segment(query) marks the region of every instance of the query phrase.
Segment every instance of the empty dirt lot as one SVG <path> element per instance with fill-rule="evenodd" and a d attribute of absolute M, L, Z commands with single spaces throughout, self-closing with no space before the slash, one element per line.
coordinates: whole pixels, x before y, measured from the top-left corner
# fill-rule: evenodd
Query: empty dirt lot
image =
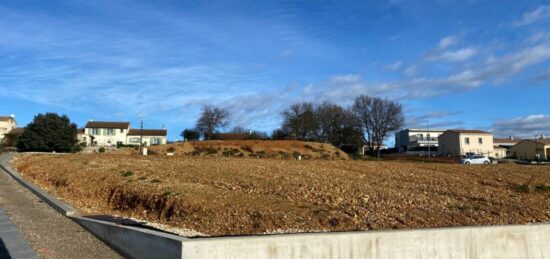
<path fill-rule="evenodd" d="M 210 235 L 233 235 L 284 232 L 337 231 L 503 224 L 523 224 L 533 222 L 550 222 L 550 166 L 522 166 L 511 164 L 480 166 L 466 166 L 455 164 L 322 160 L 299 161 L 295 160 L 182 156 L 178 157 L 111 154 L 76 154 L 72 155 L 19 155 L 14 163 L 23 176 L 86 213 L 123 215 L 193 230 Z"/>

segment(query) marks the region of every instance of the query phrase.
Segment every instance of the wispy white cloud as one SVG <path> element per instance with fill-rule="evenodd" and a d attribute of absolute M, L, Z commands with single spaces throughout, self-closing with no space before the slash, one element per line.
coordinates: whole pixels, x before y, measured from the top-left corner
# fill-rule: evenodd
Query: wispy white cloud
<path fill-rule="evenodd" d="M 403 62 L 400 60 L 398 61 L 397 61 L 393 63 L 389 64 L 383 67 L 385 68 L 382 68 L 386 71 L 395 71 L 399 70 L 402 66 Z"/>
<path fill-rule="evenodd" d="M 458 37 L 456 36 L 446 36 L 439 41 L 438 45 L 438 49 L 441 50 L 448 48 L 457 44 L 458 42 Z"/>
<path fill-rule="evenodd" d="M 502 137 L 509 136 L 514 136 L 526 138 L 533 138 L 542 134 L 546 136 L 550 136 L 550 115 L 546 114 L 536 114 L 522 117 L 518 117 L 509 119 L 496 120 L 492 127 L 495 135 Z"/>
<path fill-rule="evenodd" d="M 536 43 L 544 41 L 549 41 L 550 39 L 550 32 L 546 31 L 541 31 L 532 35 L 526 39 L 526 42 L 531 43 Z"/>
<path fill-rule="evenodd" d="M 403 72 L 405 76 L 410 77 L 415 76 L 418 70 L 418 66 L 416 65 L 411 65 L 404 68 Z"/>
<path fill-rule="evenodd" d="M 550 17 L 550 5 L 545 5 L 537 7 L 535 10 L 528 12 L 524 13 L 522 17 L 518 20 L 513 23 L 513 25 L 517 27 L 521 26 L 525 26 L 531 24 L 540 20 L 545 19 Z"/>
<path fill-rule="evenodd" d="M 474 46 L 470 46 L 468 47 L 456 50 L 449 50 L 439 53 L 434 53 L 427 56 L 426 59 L 430 61 L 439 61 L 456 62 L 460 62 L 465 61 L 473 57 L 477 54 L 477 50 Z"/>

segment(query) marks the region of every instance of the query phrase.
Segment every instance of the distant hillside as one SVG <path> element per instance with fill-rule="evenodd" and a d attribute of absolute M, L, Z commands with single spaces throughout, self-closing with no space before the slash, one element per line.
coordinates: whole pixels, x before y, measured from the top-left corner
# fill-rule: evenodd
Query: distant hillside
<path fill-rule="evenodd" d="M 259 140 L 214 140 L 210 141 L 200 141 L 182 142 L 171 144 L 155 146 L 150 147 L 150 150 L 159 154 L 165 154 L 172 151 L 177 156 L 185 155 L 198 156 L 217 156 L 240 157 L 273 158 L 290 159 L 295 159 L 299 156 L 303 159 L 326 159 L 330 160 L 341 159 L 345 160 L 349 158 L 347 154 L 330 144 L 323 143 L 296 141 L 281 141 Z"/>

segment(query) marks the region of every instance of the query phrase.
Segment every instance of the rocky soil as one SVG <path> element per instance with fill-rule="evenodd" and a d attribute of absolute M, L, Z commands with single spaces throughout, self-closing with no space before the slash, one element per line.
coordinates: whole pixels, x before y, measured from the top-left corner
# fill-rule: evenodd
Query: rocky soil
<path fill-rule="evenodd" d="M 16 158 L 14 165 L 24 177 L 88 214 L 118 215 L 151 221 L 214 236 L 271 233 L 395 229 L 550 222 L 550 166 L 523 166 L 511 164 L 479 166 L 469 166 L 454 164 L 336 160 L 291 160 L 223 157 L 163 156 L 142 156 L 118 154 L 76 154 L 72 155 L 21 155 Z"/>

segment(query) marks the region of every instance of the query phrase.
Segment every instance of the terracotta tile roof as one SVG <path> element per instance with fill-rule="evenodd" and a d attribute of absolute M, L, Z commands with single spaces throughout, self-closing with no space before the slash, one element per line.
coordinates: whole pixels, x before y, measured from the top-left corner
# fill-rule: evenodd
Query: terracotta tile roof
<path fill-rule="evenodd" d="M 10 116 L 0 116 L 0 121 L 8 121 L 13 119 L 15 119 Z"/>
<path fill-rule="evenodd" d="M 138 129 L 130 129 L 127 135 L 130 136 L 141 136 L 139 135 L 148 136 L 166 136 L 167 134 L 167 130 L 165 129 L 142 129 L 144 130 Z"/>
<path fill-rule="evenodd" d="M 550 138 L 546 138 L 544 139 L 537 139 L 536 142 L 540 144 L 549 145 L 550 145 Z M 534 142 L 536 140 L 530 140 Z"/>
<path fill-rule="evenodd" d="M 7 133 L 5 134 L 8 135 L 20 135 L 24 132 L 25 128 L 15 128 L 13 129 Z"/>
<path fill-rule="evenodd" d="M 452 129 L 447 131 L 450 132 L 458 134 L 492 134 L 492 133 L 480 130 L 475 130 L 457 129 Z"/>
<path fill-rule="evenodd" d="M 99 128 L 118 129 L 127 129 L 130 127 L 130 123 L 128 122 L 114 122 L 96 121 L 89 121 L 85 126 L 85 128 Z"/>

